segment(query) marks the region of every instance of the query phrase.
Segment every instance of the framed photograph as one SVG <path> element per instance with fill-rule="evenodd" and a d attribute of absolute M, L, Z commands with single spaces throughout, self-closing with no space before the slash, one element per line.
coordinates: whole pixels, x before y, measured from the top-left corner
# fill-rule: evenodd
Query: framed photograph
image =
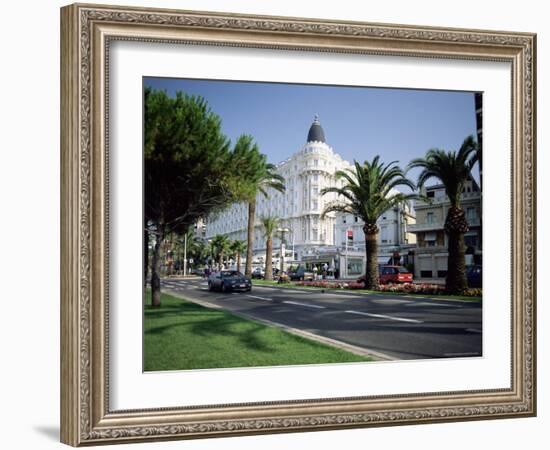
<path fill-rule="evenodd" d="M 536 415 L 535 280 L 536 35 L 529 33 L 443 28 L 76 4 L 61 8 L 61 328 L 61 441 L 72 446 L 531 416 Z"/>

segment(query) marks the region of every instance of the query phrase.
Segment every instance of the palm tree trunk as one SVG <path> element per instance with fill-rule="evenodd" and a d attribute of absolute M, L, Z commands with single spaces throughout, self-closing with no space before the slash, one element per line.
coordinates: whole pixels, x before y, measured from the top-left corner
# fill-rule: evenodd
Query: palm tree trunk
<path fill-rule="evenodd" d="M 448 237 L 448 267 L 446 281 L 446 291 L 453 294 L 462 294 L 467 288 L 467 284 L 465 262 L 465 252 L 464 233 L 468 230 L 468 226 L 464 212 L 460 207 L 451 207 L 448 212 L 446 220 L 445 227 Z"/>
<path fill-rule="evenodd" d="M 247 276 L 251 276 L 252 272 L 253 247 L 254 231 L 255 216 L 256 204 L 256 200 L 255 198 L 249 202 L 248 209 L 248 219 L 247 242 L 247 249 L 246 258 L 245 275 Z"/>
<path fill-rule="evenodd" d="M 237 253 L 236 257 L 237 265 L 237 271 L 240 272 L 240 266 L 241 258 L 240 253 Z"/>
<path fill-rule="evenodd" d="M 465 253 L 464 234 L 456 231 L 448 232 L 448 268 L 446 280 L 446 289 L 449 293 L 460 294 L 467 288 L 467 281 L 465 273 Z"/>
<path fill-rule="evenodd" d="M 267 239 L 266 246 L 266 256 L 265 273 L 265 277 L 263 277 L 267 280 L 272 280 L 273 278 L 272 257 L 272 239 L 271 237 Z"/>
<path fill-rule="evenodd" d="M 158 226 L 157 231 L 152 259 L 151 276 L 152 305 L 154 307 L 161 307 L 160 273 L 160 251 L 162 242 L 164 238 L 162 227 Z"/>
<path fill-rule="evenodd" d="M 219 267 L 221 271 L 224 267 L 223 266 L 223 252 L 220 252 L 219 257 Z"/>
<path fill-rule="evenodd" d="M 365 285 L 366 289 L 379 289 L 378 256 L 378 227 L 376 226 L 365 225 L 364 230 L 365 236 L 366 258 L 366 280 Z"/>

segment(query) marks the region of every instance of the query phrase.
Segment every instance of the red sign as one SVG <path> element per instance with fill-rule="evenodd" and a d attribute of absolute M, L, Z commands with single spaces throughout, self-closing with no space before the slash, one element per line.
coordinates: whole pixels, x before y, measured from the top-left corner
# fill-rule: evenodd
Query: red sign
<path fill-rule="evenodd" d="M 349 240 L 353 240 L 353 230 L 347 230 L 347 239 Z"/>

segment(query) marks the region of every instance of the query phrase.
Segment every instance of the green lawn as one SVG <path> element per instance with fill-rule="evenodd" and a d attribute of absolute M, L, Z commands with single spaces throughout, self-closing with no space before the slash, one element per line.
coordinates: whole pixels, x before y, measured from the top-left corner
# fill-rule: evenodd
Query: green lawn
<path fill-rule="evenodd" d="M 270 286 L 276 286 L 282 288 L 297 289 L 306 289 L 345 292 L 352 293 L 360 293 L 377 295 L 396 296 L 402 295 L 418 297 L 419 298 L 441 300 L 457 300 L 477 302 L 481 301 L 482 297 L 440 294 L 435 295 L 412 293 L 409 294 L 400 292 L 386 292 L 363 289 L 352 289 L 330 288 L 324 288 L 313 286 L 297 286 L 295 282 L 280 284 L 276 281 L 255 279 L 252 281 L 253 285 Z"/>
<path fill-rule="evenodd" d="M 144 371 L 267 366 L 372 361 L 367 357 L 359 356 L 343 350 L 316 342 L 252 320 L 247 320 L 221 310 L 208 308 L 162 293 L 160 308 L 152 308 L 148 298 L 144 316 Z"/>

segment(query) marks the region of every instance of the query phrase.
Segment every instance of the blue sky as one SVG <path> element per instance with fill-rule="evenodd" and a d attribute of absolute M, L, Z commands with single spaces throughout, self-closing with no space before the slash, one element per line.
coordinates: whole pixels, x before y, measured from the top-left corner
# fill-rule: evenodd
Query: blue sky
<path fill-rule="evenodd" d="M 423 156 L 429 148 L 437 147 L 449 150 L 457 149 L 465 137 L 476 132 L 474 94 L 470 92 L 442 91 L 314 85 L 180 79 L 145 77 L 143 85 L 167 91 L 170 96 L 179 90 L 204 97 L 213 111 L 220 115 L 224 133 L 234 142 L 241 133 L 251 134 L 272 163 L 280 162 L 299 150 L 306 141 L 307 133 L 315 115 L 318 114 L 328 144 L 347 161 L 371 159 L 378 153 L 385 162 L 396 160 L 404 168 L 412 158 Z"/>

